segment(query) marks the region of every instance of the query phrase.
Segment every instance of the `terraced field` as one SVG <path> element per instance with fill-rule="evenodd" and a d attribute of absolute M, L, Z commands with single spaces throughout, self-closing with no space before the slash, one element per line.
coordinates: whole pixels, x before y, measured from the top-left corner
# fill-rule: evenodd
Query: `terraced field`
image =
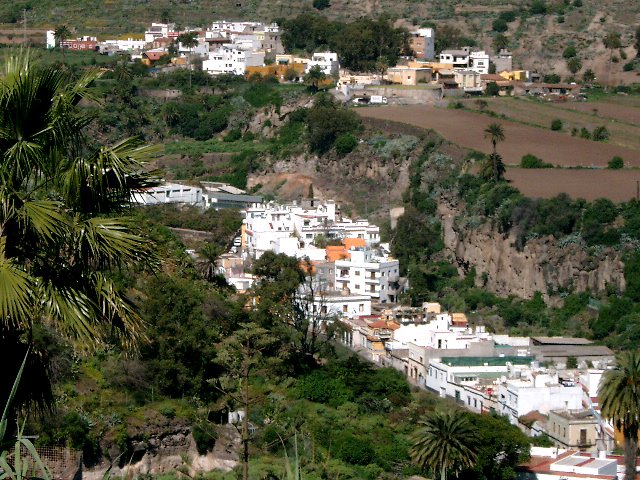
<path fill-rule="evenodd" d="M 488 153 L 491 151 L 491 144 L 484 136 L 484 130 L 489 124 L 497 121 L 503 125 L 507 139 L 497 148 L 509 166 L 505 177 L 525 195 L 536 198 L 549 198 L 564 192 L 575 198 L 591 200 L 604 197 L 616 202 L 622 202 L 636 197 L 640 173 L 640 150 L 611 144 L 591 141 L 518 122 L 492 118 L 487 115 L 456 109 L 450 109 L 427 106 L 391 106 L 381 107 L 359 108 L 358 113 L 363 117 L 404 123 L 411 126 L 434 130 L 450 141 L 460 146 Z M 522 156 L 531 153 L 555 165 L 574 168 L 524 169 L 516 167 Z M 603 168 L 614 155 L 622 156 L 628 168 L 621 170 L 610 170 Z M 547 107 L 543 105 L 531 113 L 532 119 Z M 568 114 L 591 115 L 565 108 L 564 112 Z M 628 125 L 636 135 L 640 135 L 635 126 Z M 515 102 L 507 105 L 527 105 L 523 102 Z"/>
<path fill-rule="evenodd" d="M 636 103 L 636 97 L 613 97 L 607 101 L 591 102 L 569 102 L 555 103 L 523 98 L 497 98 L 483 99 L 488 105 L 482 109 L 486 112 L 491 111 L 499 115 L 503 115 L 517 122 L 549 129 L 554 119 L 560 119 L 563 123 L 562 132 L 569 136 L 572 129 L 586 128 L 590 131 L 599 126 L 605 126 L 611 135 L 609 143 L 615 145 L 640 151 L 640 102 Z M 465 100 L 462 102 L 467 108 L 478 111 L 479 106 L 476 100 Z M 618 103 L 626 100 L 625 104 Z"/>
<path fill-rule="evenodd" d="M 473 149 L 487 153 L 491 152 L 491 144 L 483 133 L 489 124 L 496 122 L 503 125 L 506 138 L 499 146 L 499 151 L 506 164 L 517 165 L 525 154 L 533 154 L 554 165 L 565 167 L 605 167 L 612 156 L 622 156 L 627 166 L 640 167 L 640 155 L 635 148 L 618 146 L 611 143 L 595 142 L 509 120 L 497 119 L 481 114 L 458 109 L 451 109 L 417 105 L 419 106 L 393 106 L 362 108 L 358 109 L 360 116 L 400 122 L 436 131 L 450 141 L 463 147 Z M 530 113 L 531 120 L 538 113 Z M 640 136 L 639 129 L 635 135 Z"/>

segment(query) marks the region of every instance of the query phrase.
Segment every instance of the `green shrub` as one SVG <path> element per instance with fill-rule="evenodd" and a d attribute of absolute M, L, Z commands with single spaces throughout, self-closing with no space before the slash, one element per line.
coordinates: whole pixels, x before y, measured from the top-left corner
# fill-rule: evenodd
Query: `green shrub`
<path fill-rule="evenodd" d="M 551 123 L 551 130 L 555 131 L 559 131 L 562 130 L 563 126 L 563 124 L 562 120 L 558 119 L 554 119 Z"/>
<path fill-rule="evenodd" d="M 580 131 L 580 138 L 587 139 L 591 139 L 591 134 L 587 128 L 583 127 L 582 127 Z"/>
<path fill-rule="evenodd" d="M 624 162 L 622 157 L 618 156 L 614 156 L 608 163 L 607 168 L 612 169 L 622 169 L 624 166 Z"/>
<path fill-rule="evenodd" d="M 192 426 L 192 433 L 196 446 L 197 450 L 200 455 L 204 455 L 214 448 L 218 435 L 215 426 L 208 422 L 204 422 Z"/>
<path fill-rule="evenodd" d="M 572 58 L 577 56 L 577 51 L 575 47 L 576 46 L 570 45 L 563 50 L 563 58 L 568 59 Z"/>
<path fill-rule="evenodd" d="M 608 129 L 604 126 L 597 126 L 593 131 L 592 136 L 592 140 L 596 141 L 600 141 L 602 142 L 607 141 L 610 137 L 610 135 Z"/>
<path fill-rule="evenodd" d="M 339 136 L 336 140 L 334 144 L 335 149 L 338 155 L 342 157 L 353 151 L 357 147 L 358 143 L 357 138 L 353 135 L 349 133 L 346 133 Z"/>
<path fill-rule="evenodd" d="M 313 7 L 318 10 L 323 10 L 330 7 L 330 1 L 328 0 L 313 0 Z"/>
<path fill-rule="evenodd" d="M 551 168 L 555 167 L 552 164 L 544 162 L 543 160 L 536 156 L 531 154 L 527 154 L 522 157 L 520 164 L 521 168 L 529 168 L 533 169 L 538 168 Z"/>
<path fill-rule="evenodd" d="M 486 85 L 485 92 L 486 96 L 495 96 L 499 95 L 500 89 L 496 82 L 491 82 Z"/>
<path fill-rule="evenodd" d="M 224 138 L 224 142 L 234 142 L 239 140 L 242 138 L 242 134 L 239 128 L 230 130 Z"/>
<path fill-rule="evenodd" d="M 506 21 L 502 18 L 497 18 L 497 19 L 493 21 L 492 26 L 493 31 L 500 33 L 504 32 L 508 30 L 508 25 Z"/>
<path fill-rule="evenodd" d="M 547 13 L 547 7 L 546 3 L 542 0 L 534 0 L 531 5 L 530 9 L 530 13 L 534 15 L 543 15 Z"/>

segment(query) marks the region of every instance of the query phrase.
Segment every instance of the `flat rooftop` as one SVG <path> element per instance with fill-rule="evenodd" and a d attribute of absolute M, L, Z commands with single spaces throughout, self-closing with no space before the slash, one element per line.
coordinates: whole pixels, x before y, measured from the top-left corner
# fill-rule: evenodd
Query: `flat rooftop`
<path fill-rule="evenodd" d="M 593 343 L 593 342 L 585 338 L 559 337 L 545 337 L 542 336 L 538 337 L 530 337 L 534 345 L 589 345 Z"/>
<path fill-rule="evenodd" d="M 507 363 L 522 365 L 528 365 L 533 361 L 533 357 L 509 356 L 503 356 L 501 357 L 442 357 L 441 362 L 451 366 L 501 366 Z"/>

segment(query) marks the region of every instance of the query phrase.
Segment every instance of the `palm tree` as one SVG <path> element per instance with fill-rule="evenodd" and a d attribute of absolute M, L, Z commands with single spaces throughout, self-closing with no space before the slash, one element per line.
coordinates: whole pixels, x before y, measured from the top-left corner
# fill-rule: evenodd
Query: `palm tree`
<path fill-rule="evenodd" d="M 4 355 L 26 351 L 35 329 L 45 328 L 67 338 L 82 349 L 116 340 L 126 347 L 132 347 L 144 337 L 143 323 L 134 306 L 109 275 L 112 269 L 140 266 L 153 260 L 150 243 L 136 232 L 128 220 L 120 216 L 131 202 L 132 192 L 156 184 L 143 169 L 143 163 L 150 151 L 133 139 L 127 139 L 113 146 L 90 150 L 82 133 L 93 118 L 76 109 L 80 99 L 91 97 L 89 86 L 101 74 L 94 70 L 73 81 L 66 71 L 50 67 L 35 66 L 30 60 L 28 52 L 7 59 L 0 74 L 0 183 L 0 346 Z M 28 371 L 42 352 L 34 351 L 24 378 L 41 383 L 47 376 Z M 21 403 L 27 399 L 28 389 L 24 389 Z M 8 364 L 6 374 L 13 375 L 12 366 Z"/>
<path fill-rule="evenodd" d="M 310 69 L 304 77 L 304 83 L 310 87 L 313 92 L 317 92 L 321 84 L 326 78 L 326 74 L 322 70 L 320 66 L 316 65 Z"/>
<path fill-rule="evenodd" d="M 423 426 L 413 435 L 413 444 L 410 451 L 413 459 L 423 468 L 428 468 L 435 474 L 440 473 L 441 480 L 446 480 L 447 472 L 458 473 L 465 468 L 471 468 L 476 460 L 478 449 L 478 441 L 476 432 L 465 415 L 454 411 L 430 413 L 425 420 L 418 422 Z"/>
<path fill-rule="evenodd" d="M 493 148 L 492 154 L 489 156 L 493 167 L 493 176 L 494 182 L 498 182 L 504 172 L 500 172 L 501 157 L 497 154 L 497 143 L 504 141 L 505 137 L 504 131 L 502 125 L 497 123 L 492 123 L 484 130 L 485 138 L 490 138 Z M 504 169 L 504 164 L 501 165 Z"/>
<path fill-rule="evenodd" d="M 191 50 L 198 45 L 199 41 L 196 32 L 189 32 L 181 34 L 177 38 L 178 42 L 182 44 L 186 48 L 189 50 L 188 60 L 189 80 L 189 88 L 191 88 L 192 75 L 191 68 Z"/>
<path fill-rule="evenodd" d="M 62 51 L 63 57 L 65 56 L 63 44 L 64 40 L 70 37 L 71 33 L 69 29 L 66 25 L 61 25 L 54 30 L 54 36 L 55 40 L 59 47 Z"/>
<path fill-rule="evenodd" d="M 616 369 L 605 371 L 598 390 L 599 400 L 603 417 L 612 421 L 616 427 L 623 432 L 625 448 L 625 480 L 636 480 L 636 461 L 638 449 L 638 436 L 640 424 L 640 352 L 631 351 L 618 354 Z"/>

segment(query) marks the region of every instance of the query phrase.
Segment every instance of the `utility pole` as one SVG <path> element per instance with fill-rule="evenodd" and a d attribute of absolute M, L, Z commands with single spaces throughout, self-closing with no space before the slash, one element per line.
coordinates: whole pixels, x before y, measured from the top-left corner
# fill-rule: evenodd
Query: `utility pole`
<path fill-rule="evenodd" d="M 26 45 L 26 27 L 27 23 L 26 14 L 26 8 L 23 8 L 23 45 L 27 46 Z"/>

